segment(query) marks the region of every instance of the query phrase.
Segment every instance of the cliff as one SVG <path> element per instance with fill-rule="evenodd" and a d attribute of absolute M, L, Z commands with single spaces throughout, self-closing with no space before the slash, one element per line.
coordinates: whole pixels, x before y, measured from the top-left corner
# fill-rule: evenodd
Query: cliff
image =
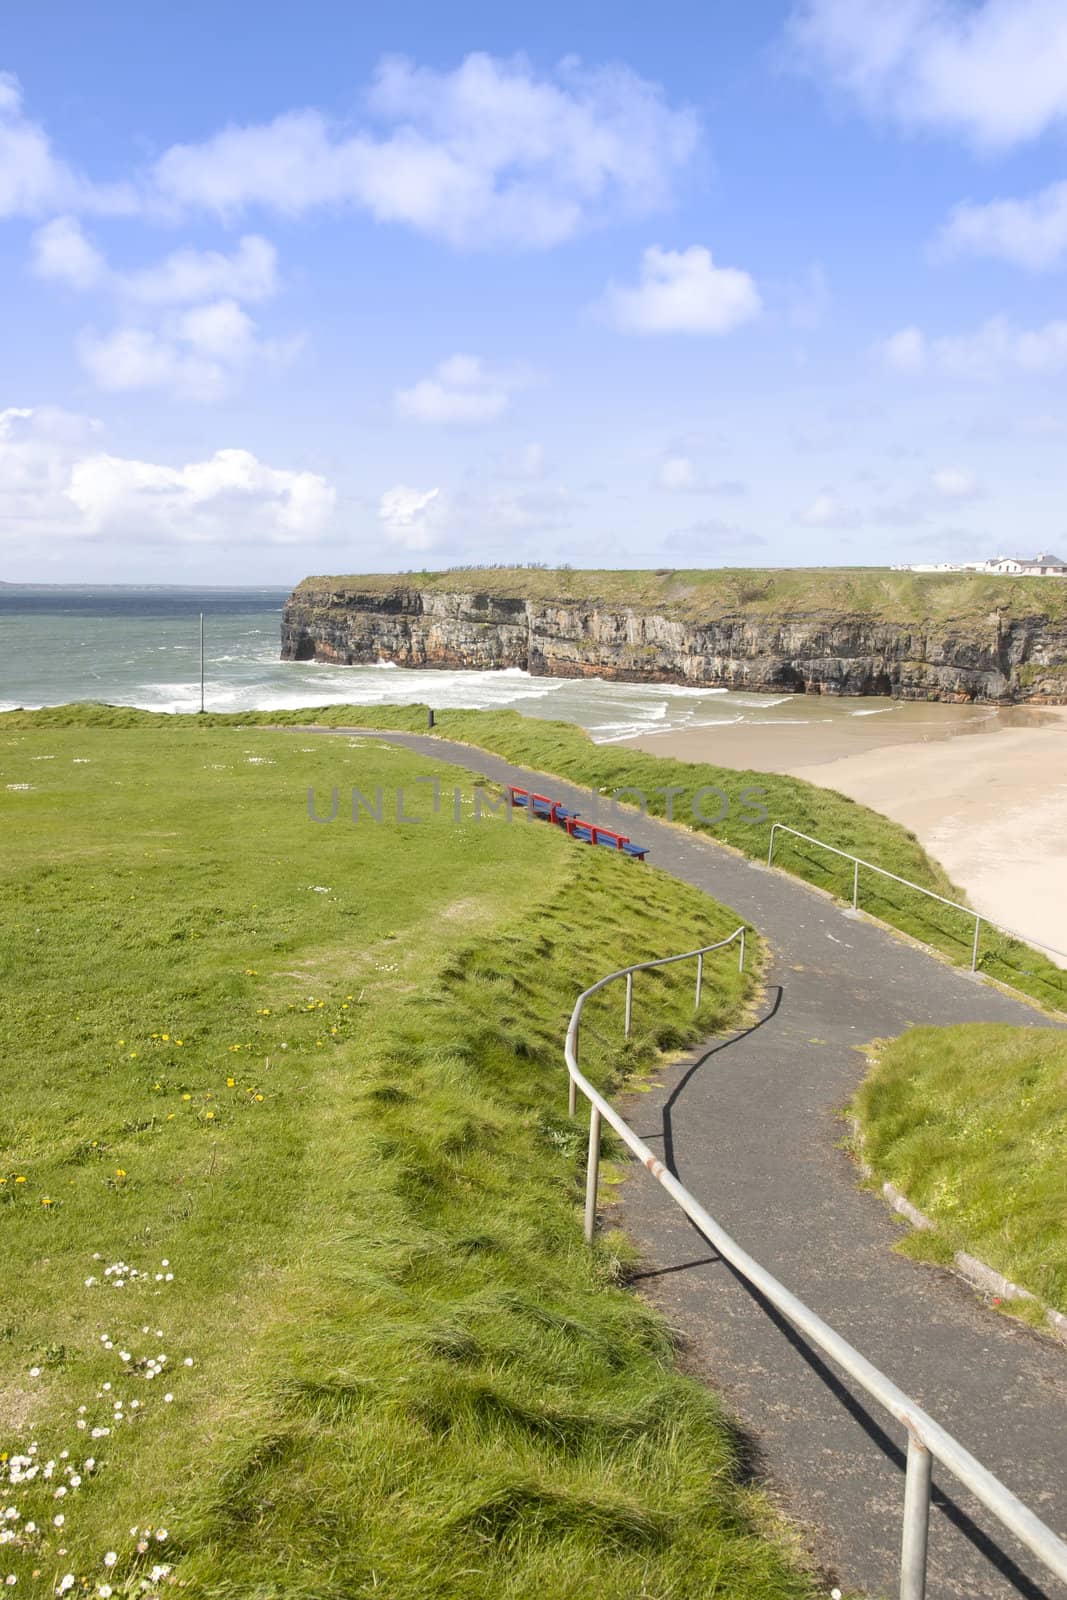
<path fill-rule="evenodd" d="M 442 573 L 306 578 L 291 595 L 283 610 L 281 659 L 466 669 L 520 667 L 538 675 L 670 682 L 760 691 L 876 695 L 960 701 L 1067 703 L 1067 580 L 975 577 L 967 574 L 921 575 L 859 569 L 839 571 L 584 572 L 531 569 L 473 569 Z"/>

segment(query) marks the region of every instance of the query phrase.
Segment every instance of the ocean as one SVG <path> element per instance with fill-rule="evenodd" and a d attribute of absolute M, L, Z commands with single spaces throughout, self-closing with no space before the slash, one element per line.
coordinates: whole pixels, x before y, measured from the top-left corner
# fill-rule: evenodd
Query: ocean
<path fill-rule="evenodd" d="M 155 711 L 196 711 L 200 703 L 199 614 L 205 615 L 205 707 L 219 712 L 345 703 L 372 705 L 424 702 L 438 709 L 516 709 L 525 715 L 576 722 L 600 742 L 748 723 L 768 727 L 884 713 L 900 704 L 888 700 L 836 701 L 665 685 L 639 685 L 536 677 L 517 669 L 482 672 L 401 669 L 389 664 L 350 667 L 280 661 L 280 617 L 287 591 L 269 589 L 203 590 L 166 588 L 0 585 L 0 710 L 37 707 L 82 700 L 132 705 Z"/>

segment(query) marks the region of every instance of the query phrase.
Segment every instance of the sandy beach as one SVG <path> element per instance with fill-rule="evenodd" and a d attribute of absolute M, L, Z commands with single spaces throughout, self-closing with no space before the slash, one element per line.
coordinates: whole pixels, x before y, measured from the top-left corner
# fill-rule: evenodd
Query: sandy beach
<path fill-rule="evenodd" d="M 862 702 L 836 702 L 831 710 L 822 700 L 791 705 L 793 715 L 775 727 L 745 723 L 692 728 L 660 736 L 643 736 L 627 743 L 655 754 L 740 768 L 787 773 L 839 791 L 911 828 L 967 895 L 970 903 L 996 921 L 1067 952 L 1067 707 L 1036 710 L 910 703 L 864 716 Z"/>

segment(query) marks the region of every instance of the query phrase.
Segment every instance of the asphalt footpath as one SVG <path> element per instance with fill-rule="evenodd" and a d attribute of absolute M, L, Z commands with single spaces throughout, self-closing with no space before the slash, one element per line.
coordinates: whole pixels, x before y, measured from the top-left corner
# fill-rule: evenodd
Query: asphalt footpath
<path fill-rule="evenodd" d="M 859 1187 L 856 1165 L 841 1147 L 846 1129 L 839 1115 L 865 1071 L 864 1043 L 921 1024 L 992 1021 L 1028 1026 L 1052 1026 L 1039 1011 L 950 966 L 885 928 L 848 914 L 818 891 L 678 827 L 635 818 L 629 828 L 657 867 L 709 893 L 755 925 L 771 948 L 765 994 L 754 1024 L 733 1035 L 711 1039 L 661 1072 L 651 1093 L 631 1097 L 624 1111 L 635 1130 L 739 1243 L 946 1427 L 1040 1517 L 1067 1538 L 1067 1348 L 994 1310 L 953 1275 L 893 1253 L 901 1227 L 878 1195 Z M 903 1428 L 830 1364 L 724 1263 L 655 1182 L 638 1171 L 622 1190 L 621 1221 L 646 1257 L 634 1287 L 664 1311 L 682 1339 L 682 1365 L 720 1392 L 742 1425 L 747 1466 L 795 1522 L 827 1577 L 847 1591 L 887 1597 L 897 1593 L 905 1440 Z M 1067 1600 L 1067 1591 L 936 1463 L 927 1596 Z M 466 746 L 418 735 L 374 735 L 496 781 L 543 790 L 589 815 L 589 793 Z M 635 981 L 635 1012 L 642 1002 L 640 975 Z"/>

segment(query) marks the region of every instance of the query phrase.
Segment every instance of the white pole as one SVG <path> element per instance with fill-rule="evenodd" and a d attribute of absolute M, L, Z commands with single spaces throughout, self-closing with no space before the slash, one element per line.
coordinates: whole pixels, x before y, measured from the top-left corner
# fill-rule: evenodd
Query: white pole
<path fill-rule="evenodd" d="M 205 710 L 205 679 L 204 656 L 204 613 L 200 612 L 200 713 L 203 714 Z"/>

